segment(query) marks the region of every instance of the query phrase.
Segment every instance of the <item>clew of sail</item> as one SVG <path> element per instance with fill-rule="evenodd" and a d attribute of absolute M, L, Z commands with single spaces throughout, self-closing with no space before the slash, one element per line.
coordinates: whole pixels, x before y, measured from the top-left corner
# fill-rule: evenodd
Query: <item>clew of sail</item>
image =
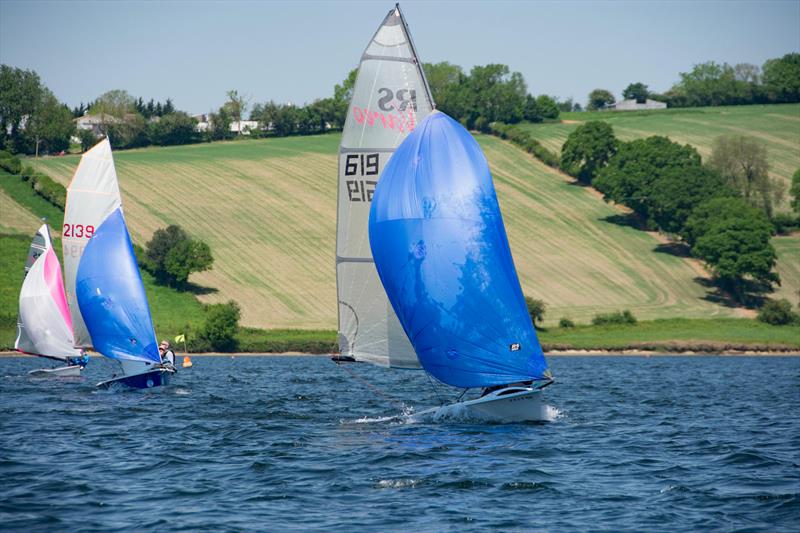
<path fill-rule="evenodd" d="M 81 313 L 96 350 L 108 357 L 121 361 L 126 376 L 147 370 L 147 365 L 161 362 L 147 298 L 121 207 L 117 207 L 96 230 L 83 251 L 82 258 L 76 274 L 76 294 Z"/>
<path fill-rule="evenodd" d="M 77 272 L 85 247 L 102 222 L 121 205 L 121 200 L 117 177 L 109 141 L 104 139 L 84 154 L 68 188 L 62 237 L 66 292 L 71 313 L 76 346 L 91 347 L 92 341 L 80 312 L 76 297 L 75 281 Z"/>
<path fill-rule="evenodd" d="M 72 324 L 64 289 L 59 261 L 54 252 L 48 228 L 45 223 L 38 231 L 32 241 L 25 268 L 25 276 L 19 298 L 19 316 L 15 349 L 21 352 L 65 361 L 70 357 L 80 357 L 80 352 L 74 348 Z"/>
<path fill-rule="evenodd" d="M 340 353 L 364 361 L 385 366 L 419 368 L 419 362 L 386 296 L 374 266 L 368 240 L 368 219 L 373 193 L 382 171 L 395 149 L 433 109 L 432 98 L 402 15 L 398 7 L 389 12 L 362 55 L 343 131 L 339 155 L 336 262 Z"/>
<path fill-rule="evenodd" d="M 526 306 L 515 268 L 488 164 L 478 144 L 462 126 L 443 113 L 433 112 L 399 147 L 385 169 L 373 199 L 369 225 L 371 249 L 381 281 L 424 369 L 443 383 L 458 387 L 483 387 L 546 378 L 547 366 Z"/>

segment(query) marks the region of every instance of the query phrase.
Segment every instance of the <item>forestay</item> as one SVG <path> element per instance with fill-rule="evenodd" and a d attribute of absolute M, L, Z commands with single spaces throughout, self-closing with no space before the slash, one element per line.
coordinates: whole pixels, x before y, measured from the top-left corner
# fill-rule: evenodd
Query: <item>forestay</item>
<path fill-rule="evenodd" d="M 397 146 L 433 108 L 431 96 L 399 7 L 389 13 L 373 37 L 362 56 L 345 123 L 340 147 L 337 225 L 337 281 L 340 354 L 384 366 L 419 368 L 419 363 L 386 297 L 374 267 L 368 239 L 368 217 L 373 194 L 381 172 Z"/>
<path fill-rule="evenodd" d="M 14 349 L 28 354 L 45 356 L 66 361 L 70 357 L 78 357 L 81 353 L 74 348 L 71 318 L 67 304 L 59 261 L 53 250 L 49 230 L 45 223 L 38 231 L 32 241 L 25 267 L 25 276 L 19 298 L 19 314 L 17 336 Z"/>
<path fill-rule="evenodd" d="M 433 112 L 399 147 L 385 169 L 374 196 L 369 224 L 371 248 L 383 286 L 425 370 L 442 382 L 456 387 L 480 387 L 545 378 L 547 366 L 526 306 L 513 261 L 488 165 L 479 145 L 462 126 L 443 113 Z"/>
<path fill-rule="evenodd" d="M 105 356 L 119 360 L 124 363 L 132 361 L 149 364 L 161 362 L 148 302 L 121 207 L 119 207 L 99 226 L 85 248 L 76 276 L 76 290 L 77 300 L 95 349 Z M 145 365 L 123 365 L 124 372 L 128 375 L 146 370 Z"/>
<path fill-rule="evenodd" d="M 117 177 L 109 141 L 104 139 L 83 155 L 67 191 L 67 198 L 62 235 L 62 239 L 66 289 L 73 326 L 76 346 L 91 347 L 92 342 L 80 312 L 76 297 L 75 281 L 79 263 L 87 243 L 102 222 L 121 205 L 121 200 Z"/>

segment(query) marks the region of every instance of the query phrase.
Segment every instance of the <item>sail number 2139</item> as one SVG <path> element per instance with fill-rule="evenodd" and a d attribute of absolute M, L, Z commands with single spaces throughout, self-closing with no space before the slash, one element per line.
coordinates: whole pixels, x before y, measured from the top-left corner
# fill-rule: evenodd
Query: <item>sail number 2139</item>
<path fill-rule="evenodd" d="M 345 161 L 345 176 L 377 176 L 379 172 L 379 154 L 374 153 L 372 154 L 348 154 Z M 349 199 L 352 202 L 371 202 L 377 181 L 375 180 L 351 179 L 346 181 L 346 185 Z"/>
<path fill-rule="evenodd" d="M 65 224 L 64 223 L 62 237 L 85 238 L 90 238 L 94 235 L 95 230 L 94 226 L 90 225 L 74 224 Z"/>

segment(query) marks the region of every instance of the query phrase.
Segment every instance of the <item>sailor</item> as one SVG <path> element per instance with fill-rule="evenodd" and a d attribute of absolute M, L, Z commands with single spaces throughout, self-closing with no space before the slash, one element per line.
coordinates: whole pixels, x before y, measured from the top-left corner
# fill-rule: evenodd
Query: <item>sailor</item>
<path fill-rule="evenodd" d="M 81 349 L 81 355 L 78 357 L 69 357 L 67 361 L 69 366 L 79 366 L 83 368 L 88 364 L 89 360 L 89 356 L 85 353 L 83 349 Z"/>
<path fill-rule="evenodd" d="M 175 366 L 175 353 L 171 350 L 169 340 L 162 340 L 159 347 L 159 351 L 161 358 L 163 364 L 168 365 L 174 368 Z"/>

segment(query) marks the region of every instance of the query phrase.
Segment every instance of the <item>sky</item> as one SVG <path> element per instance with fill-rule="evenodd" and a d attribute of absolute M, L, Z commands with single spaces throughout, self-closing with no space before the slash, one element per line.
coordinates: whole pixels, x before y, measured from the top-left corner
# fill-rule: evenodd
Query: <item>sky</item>
<path fill-rule="evenodd" d="M 134 96 L 163 101 L 170 96 L 177 108 L 194 114 L 212 111 L 225 102 L 227 90 L 236 89 L 253 104 L 270 101 L 301 104 L 332 95 L 333 89 L 358 62 L 363 50 L 394 1 L 123 1 L 74 1 L 0 0 L 0 63 L 35 71 L 60 100 L 73 107 L 112 89 L 124 89 Z M 641 81 L 657 92 L 665 91 L 695 64 L 707 61 L 762 64 L 765 60 L 800 51 L 800 0 L 722 1 L 494 1 L 426 2 L 406 0 L 400 3 L 422 62 L 448 61 L 466 68 L 500 62 L 523 74 L 531 93 L 574 99 L 583 104 L 592 88 L 606 88 L 618 97 L 629 83 Z"/>

